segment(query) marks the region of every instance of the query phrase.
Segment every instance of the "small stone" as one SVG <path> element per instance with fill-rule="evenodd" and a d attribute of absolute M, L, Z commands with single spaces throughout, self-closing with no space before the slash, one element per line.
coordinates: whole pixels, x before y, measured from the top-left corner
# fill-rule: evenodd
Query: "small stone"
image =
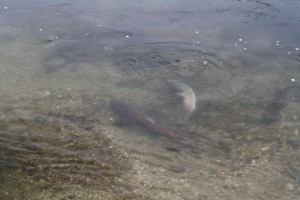
<path fill-rule="evenodd" d="M 177 173 L 183 173 L 187 170 L 185 168 L 180 166 L 176 166 L 172 165 L 171 167 L 170 165 L 170 169 L 169 167 L 170 171 Z"/>
<path fill-rule="evenodd" d="M 264 146 L 266 147 L 263 147 L 262 146 L 261 151 L 266 151 L 270 149 L 270 147 L 268 146 Z"/>
<path fill-rule="evenodd" d="M 293 132 L 294 135 L 299 136 L 299 130 L 297 129 L 296 128 Z"/>
<path fill-rule="evenodd" d="M 287 190 L 291 191 L 295 190 L 295 185 L 291 183 L 287 183 L 285 186 Z"/>

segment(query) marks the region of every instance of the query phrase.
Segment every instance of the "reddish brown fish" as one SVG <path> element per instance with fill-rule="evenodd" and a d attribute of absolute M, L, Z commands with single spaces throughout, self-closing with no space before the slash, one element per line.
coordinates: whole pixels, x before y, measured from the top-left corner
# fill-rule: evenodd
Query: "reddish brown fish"
<path fill-rule="evenodd" d="M 170 139 L 177 139 L 177 136 L 168 128 L 151 120 L 150 119 L 147 115 L 139 111 L 132 107 L 121 102 L 117 100 L 110 100 L 110 108 L 120 117 L 128 121 L 133 122 L 143 127 L 144 127 L 153 133 L 166 137 Z"/>

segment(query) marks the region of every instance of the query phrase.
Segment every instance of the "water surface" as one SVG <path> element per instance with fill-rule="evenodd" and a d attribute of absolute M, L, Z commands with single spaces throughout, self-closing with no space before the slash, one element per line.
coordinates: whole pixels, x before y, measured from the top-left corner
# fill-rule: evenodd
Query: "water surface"
<path fill-rule="evenodd" d="M 111 1 L 26 0 L 12 1 L 5 0 L 0 3 L 0 90 L 1 94 L 0 131 L 0 152 L 1 199 L 242 199 L 296 199 L 300 195 L 297 170 L 289 171 L 300 168 L 299 130 L 300 76 L 299 2 L 295 0 L 282 1 L 278 0 L 240 1 L 229 0 L 147 1 L 128 0 L 124 1 L 115 0 Z M 176 141 L 157 135 L 130 120 L 121 121 L 109 107 L 109 102 L 113 98 L 143 113 L 154 121 L 172 130 L 182 140 Z M 187 121 L 182 114 L 182 102 L 166 82 L 170 79 L 176 79 L 190 86 L 198 98 L 195 110 Z"/>

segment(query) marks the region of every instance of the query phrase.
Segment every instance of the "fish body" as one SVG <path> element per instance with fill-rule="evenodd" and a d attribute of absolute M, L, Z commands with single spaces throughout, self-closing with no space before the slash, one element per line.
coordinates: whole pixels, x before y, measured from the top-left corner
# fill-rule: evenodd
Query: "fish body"
<path fill-rule="evenodd" d="M 196 96 L 193 90 L 189 86 L 184 83 L 180 82 L 176 80 L 169 80 L 169 82 L 172 88 L 176 90 L 179 94 L 179 96 L 183 98 L 183 109 L 186 120 L 195 109 L 196 107 Z"/>
<path fill-rule="evenodd" d="M 153 133 L 166 137 L 170 139 L 177 139 L 177 136 L 168 128 L 158 123 L 157 123 L 150 119 L 150 117 L 134 108 L 120 101 L 116 100 L 110 100 L 110 108 L 117 113 L 120 117 L 130 121 L 130 122 L 135 123 L 147 129 Z"/>

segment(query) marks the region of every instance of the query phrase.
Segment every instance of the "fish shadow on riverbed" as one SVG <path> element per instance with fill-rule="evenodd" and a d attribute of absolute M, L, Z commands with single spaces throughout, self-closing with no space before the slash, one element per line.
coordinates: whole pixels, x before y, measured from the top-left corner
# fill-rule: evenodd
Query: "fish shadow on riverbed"
<path fill-rule="evenodd" d="M 289 102 L 293 100 L 298 102 L 299 104 L 300 102 L 300 88 L 299 84 L 294 86 L 289 86 L 283 89 L 277 91 L 274 95 L 272 99 L 268 104 L 265 109 L 261 117 L 262 118 L 262 122 L 266 124 L 271 124 L 277 122 L 279 122 L 282 118 L 281 113 L 282 109 L 286 107 Z"/>

